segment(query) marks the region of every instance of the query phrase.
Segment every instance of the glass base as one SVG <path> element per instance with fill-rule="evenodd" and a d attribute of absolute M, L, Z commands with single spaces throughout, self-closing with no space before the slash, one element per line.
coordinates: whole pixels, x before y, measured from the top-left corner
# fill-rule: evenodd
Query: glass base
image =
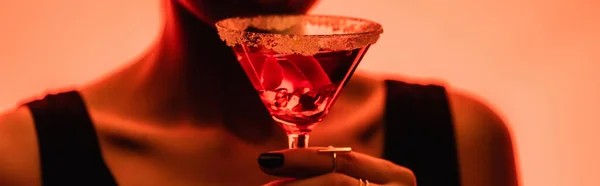
<path fill-rule="evenodd" d="M 308 147 L 309 137 L 309 135 L 307 134 L 288 134 L 288 141 L 289 149 L 298 148 L 304 148 Z"/>

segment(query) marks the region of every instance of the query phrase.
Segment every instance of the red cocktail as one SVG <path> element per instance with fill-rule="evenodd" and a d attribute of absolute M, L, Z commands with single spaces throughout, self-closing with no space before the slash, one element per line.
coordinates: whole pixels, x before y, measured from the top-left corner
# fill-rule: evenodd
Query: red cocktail
<path fill-rule="evenodd" d="M 377 23 L 361 19 L 335 16 L 301 15 L 274 15 L 243 18 L 232 18 L 219 21 L 216 25 L 221 37 L 235 52 L 239 61 L 272 117 L 288 134 L 290 148 L 304 147 L 308 146 L 308 135 L 312 130 L 313 126 L 323 119 L 361 60 L 370 45 L 375 43 L 383 31 L 381 26 Z"/>

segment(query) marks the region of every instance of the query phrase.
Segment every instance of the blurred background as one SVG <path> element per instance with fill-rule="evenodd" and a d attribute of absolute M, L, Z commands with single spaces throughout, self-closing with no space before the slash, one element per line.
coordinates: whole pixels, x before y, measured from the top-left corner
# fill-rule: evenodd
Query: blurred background
<path fill-rule="evenodd" d="M 486 99 L 508 122 L 513 133 L 522 184 L 526 186 L 600 186 L 600 138 L 598 133 L 600 129 L 600 42 L 600 1 L 590 0 L 417 0 L 322 0 L 312 13 L 346 15 L 371 19 L 382 23 L 386 32 L 363 60 L 360 70 L 418 78 L 441 80 L 451 87 L 466 90 Z M 159 0 L 114 0 L 92 1 L 68 0 L 0 0 L 0 110 L 9 109 L 22 100 L 58 88 L 81 84 L 97 78 L 125 64 L 144 50 L 157 36 L 162 22 Z"/>

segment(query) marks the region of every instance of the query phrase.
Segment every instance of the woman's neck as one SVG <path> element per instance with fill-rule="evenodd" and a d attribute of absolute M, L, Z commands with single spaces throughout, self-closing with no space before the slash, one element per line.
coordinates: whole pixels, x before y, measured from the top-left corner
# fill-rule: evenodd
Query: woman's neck
<path fill-rule="evenodd" d="M 269 136 L 274 125 L 258 96 L 237 61 L 231 49 L 224 44 L 213 27 L 203 22 L 183 7 L 173 1 L 167 1 L 171 2 L 165 6 L 165 26 L 161 37 L 155 46 L 140 60 L 128 68 L 93 86 L 96 90 L 98 96 L 90 96 L 95 105 L 104 105 L 106 110 L 143 120 L 159 123 L 179 124 L 184 123 L 196 125 L 216 125 L 223 126 L 240 135 L 256 135 Z"/>

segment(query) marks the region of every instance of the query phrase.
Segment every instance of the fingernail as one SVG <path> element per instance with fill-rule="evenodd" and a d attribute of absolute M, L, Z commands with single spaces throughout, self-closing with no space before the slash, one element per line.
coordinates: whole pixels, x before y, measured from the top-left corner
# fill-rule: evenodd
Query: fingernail
<path fill-rule="evenodd" d="M 277 168 L 282 166 L 284 162 L 284 155 L 280 153 L 264 153 L 259 156 L 258 161 L 261 167 L 269 169 L 272 169 Z"/>

